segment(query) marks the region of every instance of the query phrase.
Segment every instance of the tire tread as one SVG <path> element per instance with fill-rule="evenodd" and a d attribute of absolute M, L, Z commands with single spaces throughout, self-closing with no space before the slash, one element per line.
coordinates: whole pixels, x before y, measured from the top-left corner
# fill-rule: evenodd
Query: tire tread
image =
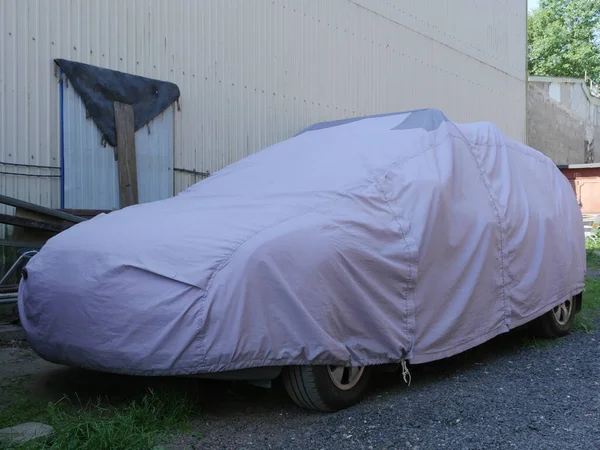
<path fill-rule="evenodd" d="M 332 396 L 324 385 L 324 373 L 321 368 L 310 366 L 292 366 L 286 368 L 283 374 L 284 387 L 293 401 L 301 407 L 306 409 L 327 412 L 332 412 L 338 409 L 339 398 Z M 358 395 L 355 396 L 357 400 L 361 398 L 364 391 L 364 387 L 359 387 Z M 365 386 L 368 381 L 368 374 L 365 377 Z"/>
<path fill-rule="evenodd" d="M 532 329 L 535 335 L 544 338 L 556 338 L 563 337 L 570 333 L 573 327 L 576 313 L 576 308 L 574 303 L 572 306 L 571 315 L 568 322 L 565 326 L 561 326 L 556 323 L 552 310 L 539 317 L 532 322 Z M 575 302 L 575 299 L 571 300 Z"/>

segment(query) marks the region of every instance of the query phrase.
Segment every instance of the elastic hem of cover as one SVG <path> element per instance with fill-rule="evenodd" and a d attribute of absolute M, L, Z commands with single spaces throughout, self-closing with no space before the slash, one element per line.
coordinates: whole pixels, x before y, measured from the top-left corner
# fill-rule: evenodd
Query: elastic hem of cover
<path fill-rule="evenodd" d="M 305 360 L 271 359 L 250 360 L 244 363 L 232 364 L 198 368 L 198 365 L 179 367 L 176 369 L 141 370 L 122 368 L 108 367 L 97 364 L 85 363 L 79 363 L 63 359 L 49 357 L 42 352 L 39 352 L 32 344 L 32 350 L 41 358 L 49 362 L 69 367 L 73 367 L 100 372 L 123 375 L 140 376 L 186 376 L 218 374 L 224 372 L 233 372 L 248 369 L 252 369 L 264 367 L 314 366 L 339 365 L 343 364 L 338 360 L 325 360 L 327 359 L 307 361 Z M 374 366 L 390 364 L 401 363 L 404 359 L 393 360 L 387 359 L 375 359 L 362 362 L 360 366 Z M 47 345 L 53 343 L 47 341 Z"/>

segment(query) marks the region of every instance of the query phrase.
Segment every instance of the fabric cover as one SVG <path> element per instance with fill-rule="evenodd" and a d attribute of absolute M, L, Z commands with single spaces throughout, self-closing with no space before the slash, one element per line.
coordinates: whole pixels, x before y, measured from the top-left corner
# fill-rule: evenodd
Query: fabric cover
<path fill-rule="evenodd" d="M 531 320 L 583 290 L 586 260 L 582 217 L 572 187 L 549 158 L 504 136 L 490 123 L 456 125 L 435 109 L 334 122 L 315 127 L 229 166 L 171 199 L 133 206 L 78 224 L 51 239 L 30 262 L 19 290 L 19 306 L 24 329 L 36 353 L 53 362 L 119 373 L 158 375 L 194 374 L 266 366 L 317 364 L 371 365 L 404 361 L 421 363 L 454 355 Z"/>
<path fill-rule="evenodd" d="M 180 91 L 177 85 L 172 83 L 148 78 L 73 61 L 62 59 L 56 59 L 55 63 L 61 68 L 81 98 L 89 114 L 108 143 L 111 147 L 116 147 L 116 131 L 114 109 L 114 101 L 132 105 L 134 112 L 134 130 L 136 131 L 148 123 L 176 101 L 180 96 Z"/>

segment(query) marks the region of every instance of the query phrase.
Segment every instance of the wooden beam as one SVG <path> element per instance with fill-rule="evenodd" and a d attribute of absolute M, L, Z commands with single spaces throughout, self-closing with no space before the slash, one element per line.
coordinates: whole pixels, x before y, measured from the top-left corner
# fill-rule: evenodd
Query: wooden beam
<path fill-rule="evenodd" d="M 3 195 L 0 195 L 0 203 L 15 207 L 29 210 L 33 211 L 53 217 L 75 223 L 79 223 L 85 221 L 85 219 L 74 215 L 48 208 L 43 207 L 32 203 L 27 202 L 14 198 Z"/>
<path fill-rule="evenodd" d="M 38 220 L 31 219 L 12 215 L 4 214 L 0 214 L 0 223 L 21 227 L 28 228 L 59 233 L 70 227 L 73 224 L 65 225 L 59 225 Z"/>
<path fill-rule="evenodd" d="M 134 116 L 133 106 L 118 102 L 114 102 L 115 123 L 117 139 L 117 157 L 119 180 L 120 203 L 122 208 L 133 205 L 138 203 L 138 192 L 135 141 Z"/>
<path fill-rule="evenodd" d="M 39 242 L 20 241 L 0 239 L 0 247 L 6 247 L 23 248 L 28 249 L 37 250 L 41 249 L 44 244 Z"/>
<path fill-rule="evenodd" d="M 17 293 L 19 285 L 17 284 L 13 284 L 15 285 L 1 285 L 0 288 L 0 294 Z"/>
<path fill-rule="evenodd" d="M 60 209 L 59 211 L 75 215 L 81 217 L 85 219 L 89 219 L 101 214 L 108 214 L 114 211 L 112 210 L 105 210 L 83 209 Z"/>

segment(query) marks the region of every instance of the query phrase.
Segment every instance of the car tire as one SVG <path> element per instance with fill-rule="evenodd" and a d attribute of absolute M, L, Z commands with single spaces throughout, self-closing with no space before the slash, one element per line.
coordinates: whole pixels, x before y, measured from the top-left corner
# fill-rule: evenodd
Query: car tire
<path fill-rule="evenodd" d="M 285 388 L 288 394 L 296 404 L 303 408 L 313 410 L 325 412 L 335 412 L 352 406 L 360 402 L 367 390 L 371 371 L 371 367 L 364 367 L 354 368 L 338 366 L 292 366 L 285 369 L 282 375 Z"/>
<path fill-rule="evenodd" d="M 534 331 L 537 336 L 548 338 L 555 338 L 565 336 L 571 332 L 573 328 L 576 312 L 576 303 L 574 298 L 570 297 L 569 299 L 557 306 L 540 317 L 533 322 Z"/>

